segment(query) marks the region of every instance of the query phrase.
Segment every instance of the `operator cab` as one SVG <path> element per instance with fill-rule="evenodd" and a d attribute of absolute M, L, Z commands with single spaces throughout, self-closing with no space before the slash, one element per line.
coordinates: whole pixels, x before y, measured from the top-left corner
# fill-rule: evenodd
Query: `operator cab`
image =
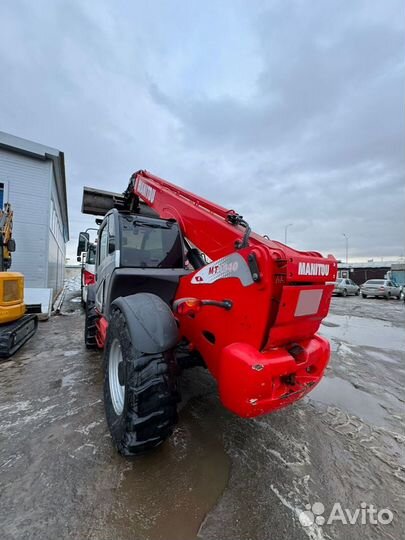
<path fill-rule="evenodd" d="M 99 312 L 108 318 L 111 303 L 117 298 L 143 292 L 147 292 L 159 295 L 169 306 L 173 302 L 180 277 L 190 272 L 185 267 L 185 246 L 177 221 L 142 216 L 135 214 L 120 213 L 117 209 L 112 209 L 105 217 L 99 229 L 96 262 L 96 306 Z"/>
<path fill-rule="evenodd" d="M 175 221 L 140 217 L 135 215 L 127 215 L 119 214 L 119 220 L 121 241 L 120 250 L 121 267 L 152 268 L 184 268 L 184 248 L 178 225 Z"/>

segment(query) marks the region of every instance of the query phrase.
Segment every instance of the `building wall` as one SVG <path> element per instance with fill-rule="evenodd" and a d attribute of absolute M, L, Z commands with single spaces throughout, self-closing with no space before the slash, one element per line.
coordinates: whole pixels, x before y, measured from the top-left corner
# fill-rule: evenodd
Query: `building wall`
<path fill-rule="evenodd" d="M 352 280 L 359 285 L 370 279 L 384 279 L 387 273 L 391 269 L 388 265 L 387 267 L 368 267 L 345 269 L 341 268 L 338 272 L 338 277 L 348 277 Z"/>
<path fill-rule="evenodd" d="M 49 211 L 49 199 L 51 167 L 51 161 L 37 159 L 0 149 L 0 182 L 5 183 L 5 193 L 4 202 L 10 202 L 14 211 L 13 234 L 16 241 L 16 251 L 13 255 L 11 270 L 23 273 L 25 277 L 25 283 L 27 287 L 47 287 L 48 273 Z"/>
<path fill-rule="evenodd" d="M 57 194 L 56 183 L 54 173 L 52 167 L 51 174 L 50 211 L 49 218 L 49 240 L 48 263 L 48 287 L 53 289 L 55 295 L 63 288 L 65 261 L 65 245 L 62 230 L 63 230 L 61 212 L 60 206 Z"/>

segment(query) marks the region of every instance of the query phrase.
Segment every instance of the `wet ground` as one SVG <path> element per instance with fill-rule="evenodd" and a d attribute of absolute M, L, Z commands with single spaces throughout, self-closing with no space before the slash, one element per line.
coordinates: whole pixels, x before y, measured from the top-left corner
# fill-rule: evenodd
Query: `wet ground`
<path fill-rule="evenodd" d="M 8 539 L 171 540 L 213 539 L 230 540 L 299 539 L 404 538 L 405 461 L 404 457 L 405 307 L 403 302 L 356 298 L 334 298 L 330 315 L 322 326 L 322 334 L 332 339 L 333 355 L 325 378 L 308 398 L 287 409 L 259 419 L 242 421 L 221 407 L 212 378 L 200 368 L 186 372 L 181 381 L 183 397 L 179 423 L 172 438 L 156 452 L 133 461 L 122 458 L 114 451 L 104 420 L 100 353 L 85 351 L 82 341 L 84 319 L 74 281 L 70 283 L 61 314 L 40 325 L 37 335 L 11 360 L 0 365 L 0 539 Z M 361 524 L 364 504 L 390 509 L 394 516 L 390 524 Z M 359 508 L 356 524 L 344 524 L 346 513 L 329 523 L 324 523 L 336 502 L 354 514 Z M 300 513 L 315 503 L 322 503 L 325 509 L 317 523 Z"/>

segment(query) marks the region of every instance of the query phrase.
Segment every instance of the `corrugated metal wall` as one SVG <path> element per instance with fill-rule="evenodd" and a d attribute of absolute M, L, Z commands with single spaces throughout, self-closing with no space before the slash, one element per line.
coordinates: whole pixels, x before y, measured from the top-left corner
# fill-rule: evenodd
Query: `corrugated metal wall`
<path fill-rule="evenodd" d="M 13 234 L 16 241 L 17 248 L 13 256 L 11 269 L 23 273 L 25 277 L 26 287 L 47 287 L 47 255 L 49 232 L 49 187 L 51 171 L 51 162 L 28 157 L 0 149 L 0 181 L 6 184 L 5 202 L 9 201 L 14 211 Z"/>
<path fill-rule="evenodd" d="M 0 182 L 5 184 L 4 202 L 10 202 L 14 211 L 13 235 L 16 241 L 17 249 L 13 256 L 12 266 L 11 270 L 18 271 L 24 274 L 26 287 L 52 287 L 55 295 L 62 287 L 64 278 L 65 246 L 62 234 L 60 205 L 58 200 L 52 164 L 50 160 L 41 160 L 0 149 Z"/>
<path fill-rule="evenodd" d="M 50 218 L 49 225 L 50 229 L 49 242 L 48 265 L 48 287 L 53 288 L 55 293 L 59 292 L 63 286 L 65 261 L 65 245 L 62 232 L 62 223 L 60 206 L 57 194 L 55 178 L 52 170 L 51 194 L 50 209 Z"/>

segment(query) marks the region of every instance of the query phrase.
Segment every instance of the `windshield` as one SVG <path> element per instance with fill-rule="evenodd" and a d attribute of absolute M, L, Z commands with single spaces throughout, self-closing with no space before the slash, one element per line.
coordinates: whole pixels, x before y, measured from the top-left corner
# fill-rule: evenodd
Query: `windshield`
<path fill-rule="evenodd" d="M 149 222 L 145 222 L 129 216 L 121 218 L 121 266 L 128 267 L 153 268 L 184 268 L 183 251 L 181 239 L 177 223 L 156 220 Z"/>

